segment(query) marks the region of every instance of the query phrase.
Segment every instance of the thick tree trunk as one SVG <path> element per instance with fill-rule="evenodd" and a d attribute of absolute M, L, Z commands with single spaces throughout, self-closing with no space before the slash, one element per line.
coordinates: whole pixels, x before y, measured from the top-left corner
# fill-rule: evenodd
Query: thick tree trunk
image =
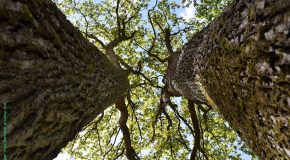
<path fill-rule="evenodd" d="M 290 0 L 237 0 L 227 10 L 200 32 L 195 35 L 186 45 L 181 53 L 172 58 L 167 77 L 171 90 L 193 100 L 197 103 L 205 103 L 214 107 L 220 112 L 233 128 L 256 154 L 261 158 L 274 159 L 290 159 Z"/>
<path fill-rule="evenodd" d="M 6 128 L 7 150 L 7 159 L 34 159 L 38 160 L 47 159 L 53 159 L 60 151 L 86 124 L 94 119 L 99 113 L 103 111 L 127 90 L 128 86 L 128 82 L 126 76 L 123 71 L 117 70 L 95 46 L 84 39 L 81 34 L 65 17 L 50 0 L 0 0 L 0 91 L 1 113 L 1 132 L 0 139 L 3 140 L 3 103 L 7 102 L 7 124 Z M 3 144 L 1 144 L 0 151 L 1 159 L 3 156 Z"/>

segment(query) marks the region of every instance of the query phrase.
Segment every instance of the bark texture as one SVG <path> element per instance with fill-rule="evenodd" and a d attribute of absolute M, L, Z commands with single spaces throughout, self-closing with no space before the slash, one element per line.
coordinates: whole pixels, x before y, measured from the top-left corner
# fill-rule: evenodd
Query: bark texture
<path fill-rule="evenodd" d="M 173 57 L 169 66 L 167 77 L 168 83 L 172 92 L 178 93 L 198 103 L 204 103 L 210 105 L 218 110 L 230 124 L 232 127 L 256 154 L 261 158 L 272 159 L 290 159 L 290 0 L 237 0 L 215 20 L 200 32 L 195 35 L 185 46 L 181 52 Z"/>
<path fill-rule="evenodd" d="M 7 101 L 7 131 L 6 135 L 7 141 L 7 159 L 12 160 L 17 159 L 25 159 L 38 160 L 53 159 L 60 151 L 83 127 L 111 104 L 126 91 L 129 85 L 125 73 L 119 69 L 116 69 L 98 49 L 92 44 L 87 41 L 81 34 L 65 17 L 50 0 L 0 0 L 0 97 L 1 107 L 3 109 L 3 103 Z M 3 140 L 3 110 L 1 109 L 1 118 L 0 126 L 1 128 L 0 139 Z M 1 143 L 0 152 L 1 157 L 3 157 L 3 146 Z"/>

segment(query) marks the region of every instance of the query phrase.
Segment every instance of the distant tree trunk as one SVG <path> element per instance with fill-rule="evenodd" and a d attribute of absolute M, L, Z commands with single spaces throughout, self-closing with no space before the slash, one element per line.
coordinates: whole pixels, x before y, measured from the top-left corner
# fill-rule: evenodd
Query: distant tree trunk
<path fill-rule="evenodd" d="M 290 0 L 237 0 L 227 10 L 200 32 L 198 33 L 186 44 L 181 53 L 172 58 L 168 71 L 167 78 L 169 84 L 172 92 L 178 93 L 198 103 L 204 103 L 210 105 L 218 110 L 246 143 L 260 158 L 273 159 L 290 159 Z"/>
<path fill-rule="evenodd" d="M 7 101 L 7 125 L 6 129 L 7 149 L 7 159 L 12 160 L 16 159 L 31 160 L 36 160 L 53 159 L 68 142 L 73 139 L 80 130 L 102 112 L 119 97 L 124 94 L 129 86 L 126 76 L 123 71 L 116 69 L 98 49 L 92 44 L 87 41 L 81 34 L 65 17 L 50 0 L 0 0 L 0 89 L 1 119 L 0 126 L 1 133 L 0 137 L 1 141 L 0 154 L 3 158 L 3 103 Z"/>

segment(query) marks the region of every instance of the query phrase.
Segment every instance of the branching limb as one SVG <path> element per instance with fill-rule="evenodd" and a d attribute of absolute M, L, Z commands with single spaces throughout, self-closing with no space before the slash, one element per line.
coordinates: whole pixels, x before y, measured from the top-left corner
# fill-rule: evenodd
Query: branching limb
<path fill-rule="evenodd" d="M 170 150 L 170 154 L 172 159 L 176 159 L 175 156 L 176 155 L 174 149 L 173 150 L 172 138 L 172 134 L 170 130 L 169 133 L 169 138 Z"/>
<path fill-rule="evenodd" d="M 99 132 L 98 127 L 96 127 L 97 135 L 98 143 L 100 150 L 102 156 L 103 154 L 103 152 L 101 144 L 101 140 Z"/>
<path fill-rule="evenodd" d="M 178 29 L 180 30 L 174 32 L 170 34 L 172 36 L 177 35 L 182 32 L 186 32 L 193 29 L 195 27 L 193 26 L 188 26 L 182 29 Z"/>
<path fill-rule="evenodd" d="M 152 53 L 151 52 L 153 49 L 154 48 L 157 37 L 156 31 L 151 17 L 151 12 L 154 11 L 154 10 L 158 3 L 158 0 L 156 0 L 155 4 L 149 11 L 148 9 L 148 13 L 147 13 L 150 25 L 151 25 L 154 36 L 151 46 L 148 51 L 148 53 Z"/>
<path fill-rule="evenodd" d="M 80 9 L 76 7 L 77 5 L 77 4 L 75 0 L 73 0 L 73 4 L 74 6 L 73 7 L 76 11 L 80 13 L 84 19 L 86 24 L 85 30 L 86 32 L 84 33 L 88 33 L 88 26 L 89 24 L 86 16 Z"/>
<path fill-rule="evenodd" d="M 171 44 L 171 36 L 174 34 L 171 34 L 171 30 L 170 27 L 166 27 L 164 30 L 163 28 L 159 22 L 155 20 L 155 21 L 160 29 L 164 34 L 164 39 L 167 50 L 169 55 L 173 55 L 174 53 L 173 48 Z M 156 32 L 155 35 L 156 37 Z"/>
<path fill-rule="evenodd" d="M 177 109 L 176 110 L 177 105 L 172 103 L 171 100 L 169 104 L 169 105 L 172 110 L 174 111 L 175 115 L 176 119 L 177 117 L 178 123 L 178 131 L 177 129 L 179 136 L 180 139 L 176 138 L 176 140 L 182 144 L 188 151 L 192 151 L 191 150 L 184 139 L 183 135 L 182 135 L 181 131 L 182 127 L 181 129 L 181 124 L 180 115 Z"/>
<path fill-rule="evenodd" d="M 164 107 L 163 113 L 165 116 L 168 122 L 167 129 L 167 130 L 171 130 L 170 129 L 172 126 L 172 121 L 170 117 L 165 108 Z"/>
<path fill-rule="evenodd" d="M 120 33 L 121 29 L 120 24 L 119 11 L 120 0 L 117 0 L 116 12 L 117 26 L 118 31 L 118 35 L 121 36 L 121 31 Z"/>
<path fill-rule="evenodd" d="M 208 111 L 212 109 L 211 108 L 207 109 L 204 108 L 200 105 L 198 105 L 198 110 L 199 108 L 198 112 L 200 113 L 200 111 L 203 111 L 203 115 L 199 114 L 200 115 L 199 117 L 200 121 L 199 123 L 201 138 L 201 142 L 203 142 L 199 145 L 201 146 L 199 150 L 202 154 L 205 159 L 208 160 L 208 156 L 205 150 L 205 145 L 204 141 L 205 143 L 204 136 L 204 132 L 203 128 L 202 123 L 206 123 L 207 115 Z M 204 109 L 204 111 L 201 109 L 200 108 L 200 107 Z M 206 122 L 203 122 L 204 121 Z"/>
<path fill-rule="evenodd" d="M 195 160 L 195 159 L 197 155 L 197 153 L 200 148 L 200 144 L 201 138 L 199 124 L 197 116 L 195 109 L 195 104 L 192 100 L 188 100 L 188 109 L 190 113 L 192 122 L 193 123 L 194 133 L 195 133 L 194 136 L 194 146 L 192 150 L 191 157 L 190 155 L 190 160 Z"/>
<path fill-rule="evenodd" d="M 97 119 L 99 120 L 94 121 L 92 129 L 93 131 L 103 119 L 104 117 L 104 112 L 102 112 L 101 116 Z"/>
<path fill-rule="evenodd" d="M 123 147 L 121 151 L 119 154 L 115 155 L 114 160 L 118 160 L 119 158 L 120 157 L 124 154 L 125 150 Z"/>
<path fill-rule="evenodd" d="M 133 116 L 134 116 L 138 127 L 139 135 L 141 139 L 141 142 L 143 140 L 142 131 L 140 127 L 140 124 L 137 116 L 135 112 L 136 106 L 134 102 L 132 101 L 131 97 L 130 92 L 128 92 L 127 97 L 128 104 L 130 105 L 133 111 Z"/>
<path fill-rule="evenodd" d="M 94 35 L 92 34 L 87 33 L 83 32 L 82 33 L 86 35 L 86 37 L 93 39 L 101 45 L 103 49 L 106 49 L 106 46 L 103 41 L 102 41 Z"/>
<path fill-rule="evenodd" d="M 181 116 L 179 112 L 174 105 L 175 104 L 171 104 L 169 105 L 170 107 L 175 113 L 179 120 L 180 118 L 183 122 L 188 128 L 191 132 L 192 136 L 194 134 L 194 130 L 193 129 L 188 122 L 183 116 Z"/>
<path fill-rule="evenodd" d="M 170 28 L 167 28 L 163 31 L 165 31 L 165 42 L 167 50 L 169 54 L 169 55 L 173 55 L 174 54 L 172 45 L 171 44 L 171 32 Z"/>
<path fill-rule="evenodd" d="M 165 109 L 165 108 L 170 101 L 170 94 L 167 89 L 167 88 L 166 84 L 161 90 L 161 94 L 160 101 L 157 112 L 155 116 L 155 118 L 152 125 L 153 127 L 153 135 L 152 140 L 154 140 L 155 136 L 155 130 L 156 124 L 158 120 L 158 119 L 161 115 L 163 113 L 166 117 L 168 121 L 169 125 L 167 127 L 168 130 L 172 124 L 171 118 L 169 116 Z"/>
<path fill-rule="evenodd" d="M 138 160 L 140 159 L 134 149 L 131 144 L 131 141 L 129 129 L 126 124 L 128 119 L 128 112 L 127 107 L 125 103 L 125 97 L 121 97 L 120 99 L 115 102 L 116 108 L 120 111 L 121 115 L 120 120 L 119 118 L 119 123 L 121 130 L 123 134 L 123 138 L 125 143 L 126 157 L 130 160 Z"/>
<path fill-rule="evenodd" d="M 147 13 L 147 14 L 149 21 L 150 24 L 153 32 L 154 37 L 152 41 L 151 45 L 148 50 L 139 45 L 136 41 L 135 41 L 138 46 L 142 49 L 147 52 L 149 56 L 155 58 L 162 63 L 166 62 L 168 59 L 169 58 L 162 59 L 156 54 L 153 53 L 154 48 L 156 43 L 157 38 L 157 34 L 155 29 L 151 15 L 151 12 L 154 11 L 156 6 L 157 6 L 158 2 L 158 0 L 156 0 L 155 5 L 154 4 L 153 8 L 149 9 Z"/>
<path fill-rule="evenodd" d="M 119 134 L 120 130 L 120 128 L 119 128 L 115 137 L 113 144 L 112 143 L 111 148 L 102 156 L 105 158 L 107 154 L 111 152 L 116 142 L 118 134 Z M 118 128 L 116 127 L 113 131 L 113 132 L 110 137 L 108 142 L 107 145 L 111 142 L 110 141 L 112 138 L 114 134 L 116 129 Z"/>
<path fill-rule="evenodd" d="M 164 63 L 168 61 L 168 58 L 163 58 L 165 59 L 160 58 L 157 54 L 152 53 L 152 49 L 151 51 L 146 49 L 140 45 L 139 46 L 138 42 L 134 39 L 135 44 L 140 48 L 146 52 L 147 52 L 150 57 L 156 58 L 159 62 Z"/>

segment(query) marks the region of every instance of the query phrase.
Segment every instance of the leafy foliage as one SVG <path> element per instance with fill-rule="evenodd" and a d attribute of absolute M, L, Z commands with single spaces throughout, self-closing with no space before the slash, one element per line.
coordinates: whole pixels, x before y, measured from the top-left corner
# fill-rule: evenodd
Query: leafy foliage
<path fill-rule="evenodd" d="M 83 33 L 86 37 L 108 56 L 111 61 L 129 72 L 130 90 L 126 96 L 126 106 L 128 110 L 129 117 L 126 123 L 130 133 L 131 144 L 140 159 L 185 159 L 189 158 L 195 139 L 196 133 L 193 129 L 186 101 L 179 97 L 172 97 L 170 103 L 163 106 L 161 97 L 164 86 L 163 81 L 169 56 L 178 52 L 184 43 L 196 32 L 200 30 L 216 17 L 231 0 L 207 0 L 193 1 L 185 0 L 181 2 L 170 0 L 166 1 L 144 0 L 139 1 L 135 0 L 63 0 L 56 3 L 66 15 Z M 85 128 L 63 151 L 68 153 L 76 159 L 126 159 L 126 147 L 124 137 L 129 135 L 124 135 L 120 128 L 119 119 L 122 113 L 116 107 L 112 106 Z M 220 115 L 206 106 L 195 106 L 201 135 L 200 148 L 197 153 L 197 159 L 241 159 L 241 154 L 252 154 Z M 193 4 L 196 11 L 194 16 L 189 21 L 180 16 L 180 12 L 187 8 Z"/>

